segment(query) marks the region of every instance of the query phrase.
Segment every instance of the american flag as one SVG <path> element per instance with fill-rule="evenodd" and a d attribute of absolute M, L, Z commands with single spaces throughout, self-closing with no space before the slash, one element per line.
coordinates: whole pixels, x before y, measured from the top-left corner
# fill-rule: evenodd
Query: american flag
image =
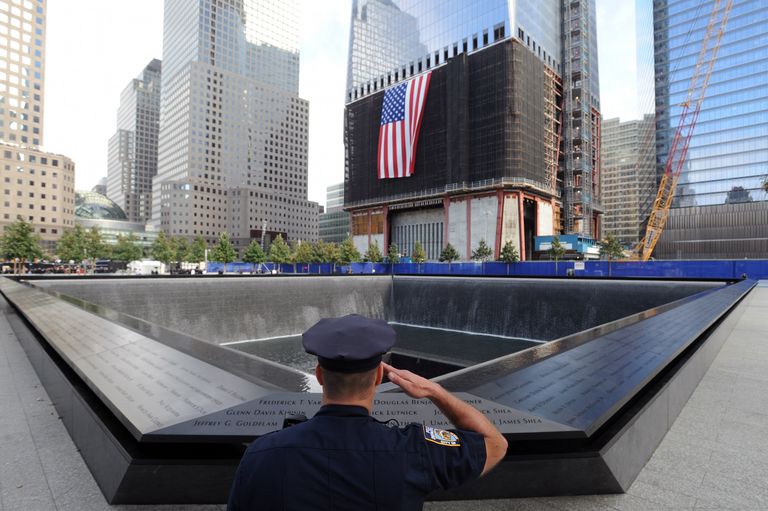
<path fill-rule="evenodd" d="M 378 179 L 408 177 L 413 173 L 418 136 L 431 75 L 431 71 L 389 89 L 385 92 L 382 109 L 378 150 Z"/>

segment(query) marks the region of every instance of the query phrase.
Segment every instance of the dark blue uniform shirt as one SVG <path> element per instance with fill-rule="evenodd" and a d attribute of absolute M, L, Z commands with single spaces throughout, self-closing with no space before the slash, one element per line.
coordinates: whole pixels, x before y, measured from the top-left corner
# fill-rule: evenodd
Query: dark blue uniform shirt
<path fill-rule="evenodd" d="M 247 449 L 237 471 L 229 499 L 229 510 L 238 510 L 421 510 L 427 494 L 434 490 L 454 487 L 479 477 L 485 464 L 486 456 L 484 439 L 480 434 L 461 430 L 449 432 L 427 428 L 418 424 L 411 424 L 403 428 L 390 427 L 370 417 L 366 408 L 354 406 L 326 405 L 321 408 L 311 420 L 259 438 Z"/>

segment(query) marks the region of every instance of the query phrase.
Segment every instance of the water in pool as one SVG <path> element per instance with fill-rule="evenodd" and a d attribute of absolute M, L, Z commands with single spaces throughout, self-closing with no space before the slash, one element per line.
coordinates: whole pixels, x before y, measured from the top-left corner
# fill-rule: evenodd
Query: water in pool
<path fill-rule="evenodd" d="M 423 357 L 441 361 L 457 366 L 466 367 L 522 350 L 541 343 L 541 341 L 500 336 L 471 333 L 393 323 L 393 327 L 397 333 L 397 341 L 392 352 L 414 357 Z M 243 341 L 227 344 L 229 347 L 294 368 L 307 373 L 313 373 L 316 363 L 316 357 L 308 354 L 303 350 L 301 335 Z"/>

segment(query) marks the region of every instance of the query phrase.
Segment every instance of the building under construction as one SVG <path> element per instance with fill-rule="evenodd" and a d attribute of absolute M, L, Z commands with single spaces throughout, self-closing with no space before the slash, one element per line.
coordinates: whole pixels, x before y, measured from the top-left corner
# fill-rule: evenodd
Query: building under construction
<path fill-rule="evenodd" d="M 345 127 L 346 164 L 345 207 L 351 214 L 351 233 L 359 250 L 374 242 L 385 248 L 395 242 L 402 254 L 410 255 L 418 241 L 433 260 L 449 242 L 465 260 L 484 239 L 497 257 L 504 244 L 511 241 L 524 260 L 532 257 L 534 236 L 562 233 L 596 236 L 599 225 L 599 124 L 594 1 L 473 1 L 357 0 L 353 4 Z M 381 180 L 377 168 L 385 91 L 425 73 L 431 73 L 415 153 L 411 176 Z M 435 13 L 443 13 L 445 18 L 435 21 Z M 457 12 L 462 21 L 453 27 Z"/>

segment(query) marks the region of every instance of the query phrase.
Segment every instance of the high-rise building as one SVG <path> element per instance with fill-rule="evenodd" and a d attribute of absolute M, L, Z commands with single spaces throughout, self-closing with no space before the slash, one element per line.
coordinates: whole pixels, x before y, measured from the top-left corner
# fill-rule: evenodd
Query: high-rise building
<path fill-rule="evenodd" d="M 107 197 L 115 202 L 125 213 L 130 222 L 146 223 L 151 217 L 152 179 L 157 173 L 157 151 L 159 124 L 161 74 L 161 62 L 154 58 L 144 69 L 138 77 L 132 80 L 122 92 L 117 117 L 117 131 L 109 140 L 108 155 Z"/>
<path fill-rule="evenodd" d="M 599 230 L 600 204 L 599 151 L 600 123 L 594 0 L 353 0 L 345 116 L 345 207 L 352 215 L 352 236 L 361 251 L 374 241 L 385 249 L 393 241 L 404 254 L 411 254 L 417 240 L 433 260 L 449 242 L 467 259 L 483 239 L 497 254 L 508 240 L 514 244 L 525 259 L 533 257 L 534 236 L 564 232 L 596 237 Z M 385 92 L 428 72 L 430 77 L 412 176 L 379 180 L 377 172 L 379 131 Z"/>
<path fill-rule="evenodd" d="M 44 152 L 41 148 L 43 141 L 46 15 L 45 4 L 42 0 L 0 0 L 0 179 L 2 183 L 0 199 L 0 231 L 19 218 L 31 223 L 42 241 L 45 249 L 51 251 L 64 230 L 74 226 L 74 189 L 75 167 L 73 162 L 65 156 Z"/>
<path fill-rule="evenodd" d="M 656 191 L 656 165 L 654 153 L 646 149 L 654 146 L 654 116 L 646 114 L 643 119 L 622 122 L 617 118 L 603 120 L 601 131 L 601 147 L 602 187 L 604 212 L 603 231 L 605 235 L 612 234 L 623 244 L 631 247 L 638 243 L 643 235 L 644 223 L 648 217 Z"/>
<path fill-rule="evenodd" d="M 153 181 L 152 224 L 170 235 L 193 237 L 200 234 L 212 243 L 223 230 L 229 232 L 236 247 L 243 249 L 252 238 L 262 240 L 262 230 L 268 239 L 279 234 L 290 239 L 316 240 L 318 236 L 318 204 L 307 200 L 307 151 L 309 104 L 298 96 L 299 59 L 298 40 L 298 8 L 296 0 L 165 0 L 163 64 L 157 175 Z"/>
<path fill-rule="evenodd" d="M 703 104 L 691 140 L 666 227 L 655 250 L 655 258 L 720 258 L 765 257 L 768 252 L 768 197 L 760 186 L 768 171 L 768 11 L 764 0 L 735 0 L 728 20 Z M 686 0 L 653 0 L 657 120 L 657 158 L 661 172 L 676 130 L 714 1 Z"/>
<path fill-rule="evenodd" d="M 338 243 L 344 241 L 349 234 L 350 230 L 350 214 L 343 210 L 344 200 L 344 183 L 340 183 L 327 187 L 327 195 L 325 212 L 322 212 L 319 217 L 319 237 L 322 241 Z"/>

